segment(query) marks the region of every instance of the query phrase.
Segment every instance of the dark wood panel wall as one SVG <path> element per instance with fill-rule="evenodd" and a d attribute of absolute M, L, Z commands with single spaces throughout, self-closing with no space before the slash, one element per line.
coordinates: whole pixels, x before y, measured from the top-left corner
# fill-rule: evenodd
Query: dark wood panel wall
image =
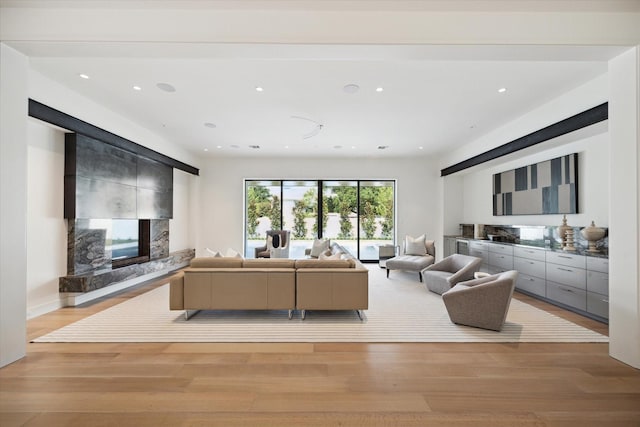
<path fill-rule="evenodd" d="M 97 218 L 168 219 L 172 218 L 173 210 L 173 169 L 169 166 L 77 133 L 67 133 L 65 137 L 65 218 Z"/>

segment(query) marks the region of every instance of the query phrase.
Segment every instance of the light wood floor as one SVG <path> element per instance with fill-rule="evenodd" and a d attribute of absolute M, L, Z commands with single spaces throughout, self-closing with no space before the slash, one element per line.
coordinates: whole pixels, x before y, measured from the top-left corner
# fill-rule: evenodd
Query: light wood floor
<path fill-rule="evenodd" d="M 301 343 L 281 344 L 27 344 L 27 357 L 0 370 L 0 427 L 23 426 L 381 426 L 640 426 L 640 372 L 608 356 L 607 344 L 361 344 Z M 27 322 L 29 340 L 161 285 L 162 281 L 141 286 L 83 307 L 61 309 Z M 518 294 L 517 298 L 595 330 L 607 334 L 607 326 Z"/>

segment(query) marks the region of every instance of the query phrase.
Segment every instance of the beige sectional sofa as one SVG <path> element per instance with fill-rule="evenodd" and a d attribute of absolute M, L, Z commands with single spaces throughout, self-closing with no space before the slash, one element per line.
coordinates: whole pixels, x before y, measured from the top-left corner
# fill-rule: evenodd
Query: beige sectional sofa
<path fill-rule="evenodd" d="M 301 310 L 303 320 L 307 310 L 356 310 L 360 317 L 360 310 L 368 309 L 368 270 L 356 259 L 325 260 L 307 259 L 294 260 L 290 259 L 253 259 L 207 257 L 193 259 L 188 267 L 173 275 L 170 280 L 170 310 L 185 310 L 186 319 L 199 310 L 288 310 L 290 319 L 294 310 Z"/>

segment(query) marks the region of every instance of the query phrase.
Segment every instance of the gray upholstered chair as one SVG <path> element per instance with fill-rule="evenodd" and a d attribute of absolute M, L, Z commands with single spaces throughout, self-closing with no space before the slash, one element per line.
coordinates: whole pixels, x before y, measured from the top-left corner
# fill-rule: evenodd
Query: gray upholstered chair
<path fill-rule="evenodd" d="M 286 230 L 269 230 L 266 232 L 267 240 L 265 245 L 255 248 L 255 258 L 288 258 L 290 245 L 290 231 Z"/>
<path fill-rule="evenodd" d="M 387 259 L 385 263 L 386 273 L 388 279 L 390 270 L 396 270 L 413 271 L 418 272 L 420 282 L 423 282 L 422 272 L 425 267 L 432 265 L 435 261 L 436 252 L 434 240 L 426 240 L 425 234 L 415 239 L 409 236 L 405 236 L 404 249 L 404 254 Z"/>
<path fill-rule="evenodd" d="M 442 294 L 450 289 L 459 282 L 469 280 L 474 278 L 474 273 L 478 271 L 482 262 L 482 258 L 459 254 L 453 254 L 434 264 L 433 264 L 422 270 L 421 274 L 426 285 L 429 290 L 438 294 Z"/>
<path fill-rule="evenodd" d="M 442 295 L 443 300 L 450 318 L 453 323 L 491 330 L 500 331 L 504 325 L 518 274 L 515 270 L 505 272 L 494 275 L 459 283 L 451 289 Z"/>

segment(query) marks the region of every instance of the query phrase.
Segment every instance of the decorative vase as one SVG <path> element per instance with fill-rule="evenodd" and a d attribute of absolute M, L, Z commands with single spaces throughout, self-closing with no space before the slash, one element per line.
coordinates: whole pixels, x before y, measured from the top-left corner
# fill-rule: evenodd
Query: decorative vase
<path fill-rule="evenodd" d="M 563 248 L 566 246 L 566 232 L 573 229 L 568 225 L 567 224 L 567 220 L 566 215 L 563 215 L 562 223 L 563 224 L 558 227 L 559 236 L 560 240 L 560 247 Z"/>
<path fill-rule="evenodd" d="M 593 220 L 590 225 L 582 229 L 581 232 L 582 236 L 587 240 L 589 245 L 588 252 L 595 253 L 599 252 L 596 247 L 596 242 L 604 237 L 605 233 L 605 229 L 596 226 Z"/>
<path fill-rule="evenodd" d="M 566 231 L 566 242 L 564 247 L 563 248 L 564 251 L 576 251 L 576 249 L 574 245 L 574 232 L 573 228 L 569 227 L 569 230 Z"/>

